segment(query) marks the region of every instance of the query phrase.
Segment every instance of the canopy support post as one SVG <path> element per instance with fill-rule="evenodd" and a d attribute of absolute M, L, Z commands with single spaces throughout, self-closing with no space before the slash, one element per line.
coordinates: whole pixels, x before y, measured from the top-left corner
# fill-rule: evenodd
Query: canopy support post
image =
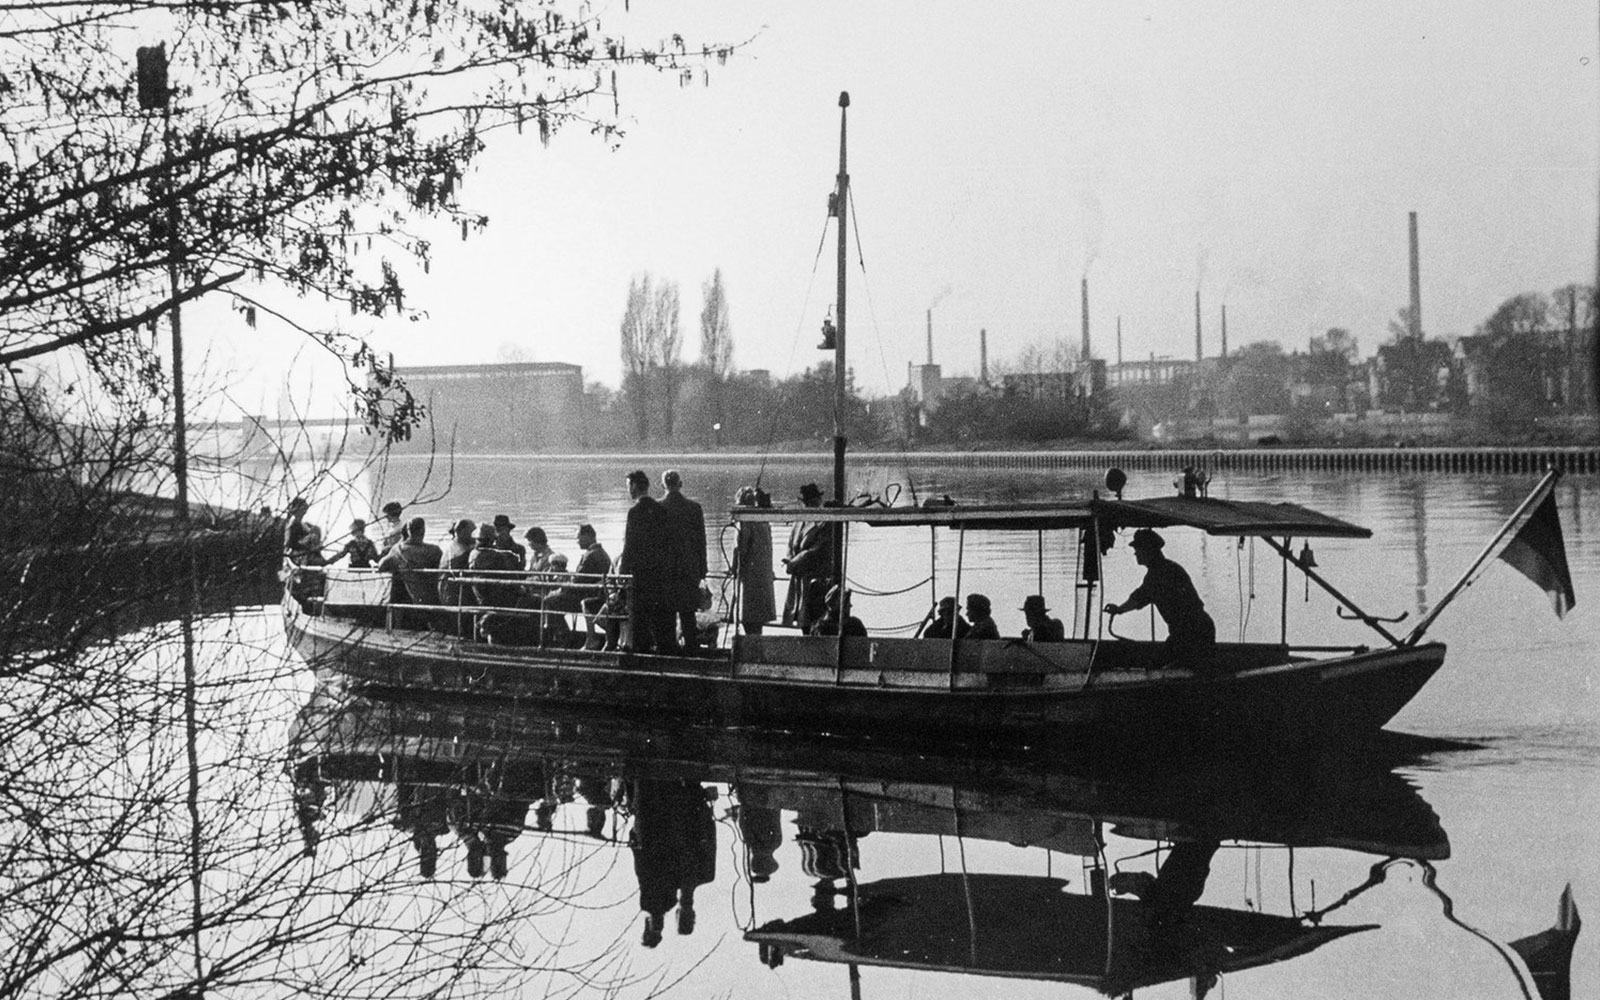
<path fill-rule="evenodd" d="M 1287 645 L 1287 609 L 1288 577 L 1289 559 L 1285 558 L 1282 563 L 1282 568 L 1280 594 L 1280 644 Z M 1283 540 L 1284 551 L 1292 551 L 1292 539 L 1286 536 Z"/>

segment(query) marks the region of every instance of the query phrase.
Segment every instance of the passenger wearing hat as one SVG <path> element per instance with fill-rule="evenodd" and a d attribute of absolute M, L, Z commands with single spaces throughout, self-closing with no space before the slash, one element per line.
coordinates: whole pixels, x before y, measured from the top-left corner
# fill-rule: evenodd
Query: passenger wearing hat
<path fill-rule="evenodd" d="M 516 541 L 512 533 L 516 526 L 506 514 L 497 514 L 493 520 L 494 537 L 493 546 L 500 550 L 513 554 L 516 559 L 516 569 L 522 569 L 526 568 L 527 554 L 526 548 Z"/>
<path fill-rule="evenodd" d="M 986 595 L 973 593 L 966 597 L 966 616 L 970 625 L 970 629 L 965 638 L 974 640 L 983 639 L 997 640 L 1001 638 L 996 624 L 992 616 L 992 603 Z"/>
<path fill-rule="evenodd" d="M 383 532 L 377 544 L 380 553 L 387 553 L 389 549 L 403 540 L 405 532 L 405 526 L 400 519 L 404 508 L 398 501 L 389 501 L 382 506 L 383 520 L 379 526 Z"/>
<path fill-rule="evenodd" d="M 1040 642 L 1065 642 L 1065 632 L 1063 623 L 1059 620 L 1048 616 L 1048 610 L 1042 595 L 1029 595 L 1021 608 L 1025 615 L 1027 627 L 1022 634 L 1023 641 Z"/>
<path fill-rule="evenodd" d="M 378 561 L 379 553 L 376 545 L 366 535 L 366 522 L 358 517 L 351 522 L 349 539 L 340 551 L 329 560 L 330 564 L 348 556 L 350 567 L 354 569 L 369 569 Z"/>
<path fill-rule="evenodd" d="M 1215 626 L 1188 574 L 1179 564 L 1166 558 L 1162 550 L 1165 539 L 1147 527 L 1135 532 L 1130 544 L 1139 564 L 1146 567 L 1146 575 L 1142 584 L 1122 604 L 1108 603 L 1103 610 L 1112 616 L 1153 605 L 1166 624 L 1168 631 L 1163 665 L 1192 662 L 1209 654 L 1216 645 Z"/>
<path fill-rule="evenodd" d="M 791 578 L 782 619 L 783 625 L 808 631 L 811 624 L 823 616 L 826 610 L 826 595 L 830 584 L 833 564 L 833 532 L 830 525 L 818 522 L 796 521 L 791 530 L 787 554 L 781 562 Z M 822 493 L 816 483 L 807 483 L 800 488 L 800 499 L 805 508 L 821 507 Z"/>

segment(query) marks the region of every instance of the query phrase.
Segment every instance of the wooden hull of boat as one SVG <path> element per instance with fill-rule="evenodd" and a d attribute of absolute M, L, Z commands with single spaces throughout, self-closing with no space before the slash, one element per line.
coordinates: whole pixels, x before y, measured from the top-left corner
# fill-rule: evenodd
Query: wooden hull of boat
<path fill-rule="evenodd" d="M 1067 741 L 1082 744 L 1199 751 L 1236 743 L 1309 743 L 1374 732 L 1395 715 L 1441 666 L 1445 649 L 1437 644 L 1262 666 L 1220 676 L 1199 676 L 1187 671 L 1024 672 L 1010 659 L 996 659 L 994 667 L 942 672 L 784 664 L 749 659 L 749 652 L 781 648 L 773 642 L 705 658 L 667 657 L 629 653 L 494 646 L 436 634 L 365 627 L 341 618 L 309 615 L 286 601 L 286 625 L 293 643 L 314 668 L 334 671 L 369 690 L 508 699 L 533 704 L 588 706 L 706 724 L 892 736 L 930 733 L 977 740 Z M 845 662 L 895 662 L 875 640 L 849 640 Z M 1051 649 L 1051 656 L 1095 655 L 1067 644 Z"/>

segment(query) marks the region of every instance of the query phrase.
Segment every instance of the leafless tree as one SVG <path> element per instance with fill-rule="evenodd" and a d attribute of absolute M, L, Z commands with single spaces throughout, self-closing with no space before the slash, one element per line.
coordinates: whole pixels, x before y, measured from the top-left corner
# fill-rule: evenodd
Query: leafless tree
<path fill-rule="evenodd" d="M 716 268 L 711 279 L 702 285 L 702 308 L 700 317 L 701 343 L 700 362 L 716 380 L 726 379 L 732 373 L 733 345 L 729 308 L 721 270 Z"/>
<path fill-rule="evenodd" d="M 656 287 L 651 309 L 651 323 L 654 339 L 658 346 L 657 356 L 659 360 L 656 375 L 662 411 L 664 436 L 670 440 L 673 434 L 678 393 L 683 382 L 685 373 L 682 357 L 682 336 L 679 289 L 676 282 L 662 282 Z"/>
<path fill-rule="evenodd" d="M 631 279 L 626 305 L 620 328 L 624 383 L 623 388 L 634 414 L 638 442 L 648 441 L 650 418 L 650 384 L 652 375 L 659 362 L 659 345 L 654 341 L 652 279 L 646 272 Z"/>

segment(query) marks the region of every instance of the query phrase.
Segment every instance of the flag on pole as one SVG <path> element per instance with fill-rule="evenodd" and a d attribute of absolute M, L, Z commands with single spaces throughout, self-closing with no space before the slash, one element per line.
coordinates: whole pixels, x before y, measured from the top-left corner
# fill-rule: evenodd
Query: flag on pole
<path fill-rule="evenodd" d="M 1575 606 L 1575 595 L 1566 556 L 1555 498 L 1553 491 L 1546 496 L 1500 554 L 1499 558 L 1508 563 L 1546 592 L 1551 599 L 1556 615 L 1562 617 Z"/>

